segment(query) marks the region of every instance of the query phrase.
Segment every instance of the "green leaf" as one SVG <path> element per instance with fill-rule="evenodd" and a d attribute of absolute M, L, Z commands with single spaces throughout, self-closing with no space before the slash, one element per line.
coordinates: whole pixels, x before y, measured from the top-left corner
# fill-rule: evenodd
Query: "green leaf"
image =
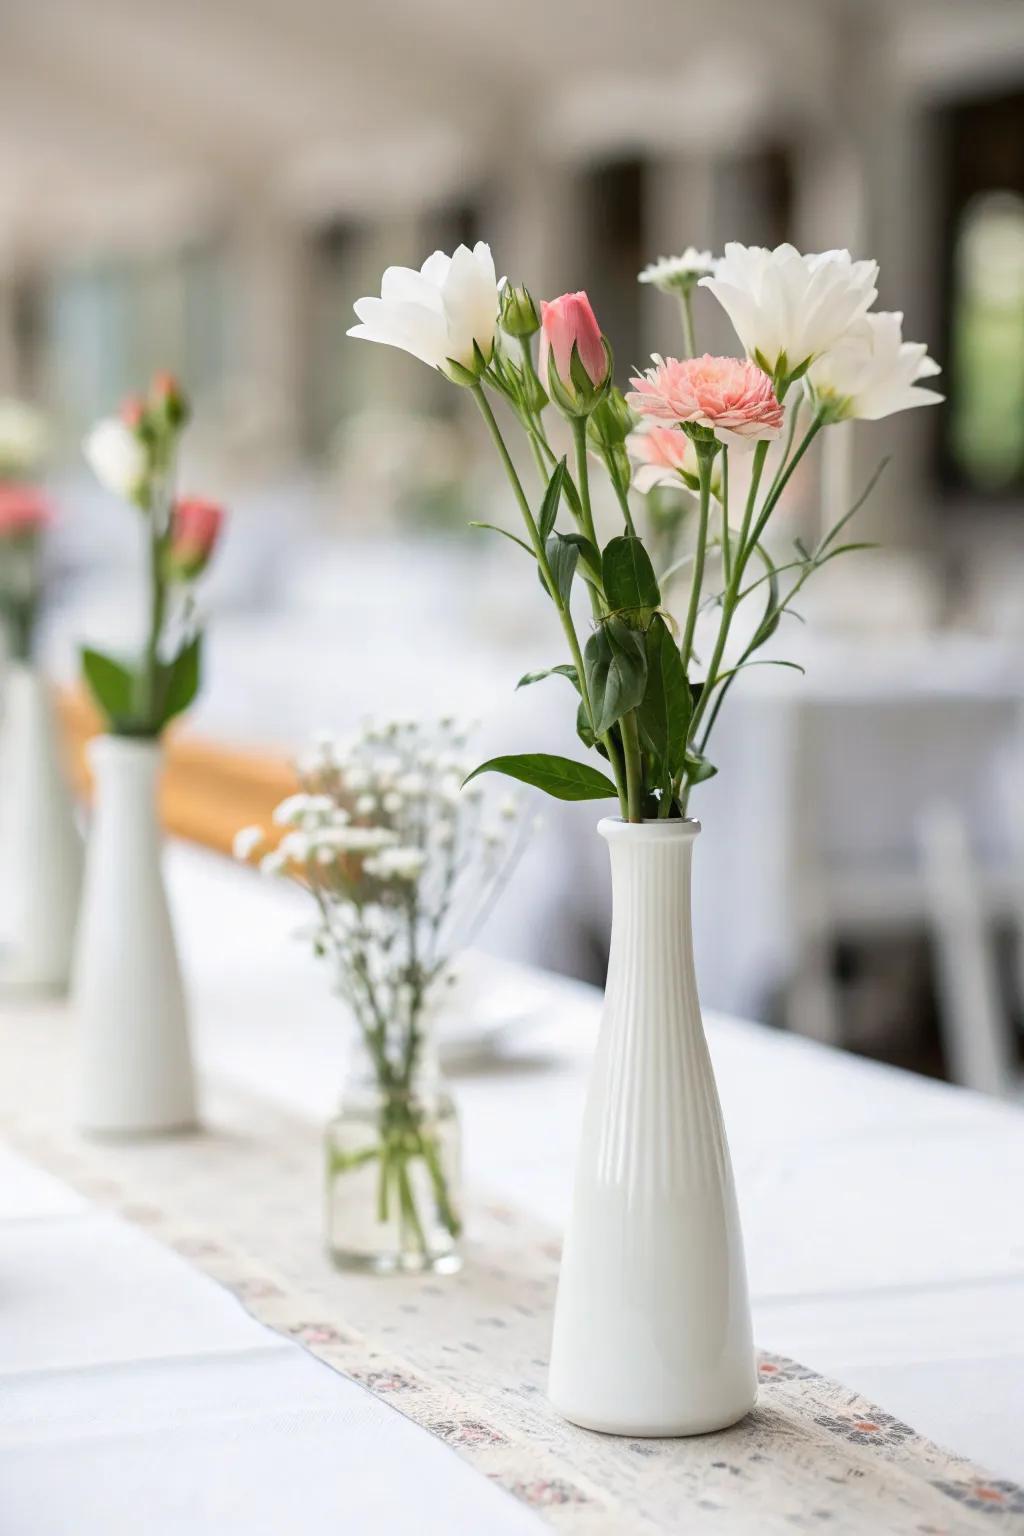
<path fill-rule="evenodd" d="M 471 773 L 464 782 L 468 783 L 483 772 L 498 772 L 541 789 L 556 798 L 571 801 L 614 798 L 617 794 L 614 784 L 596 768 L 556 755 L 540 753 L 498 757 L 482 764 Z"/>
<path fill-rule="evenodd" d="M 546 542 L 545 549 L 555 584 L 563 603 L 568 604 L 573 578 L 579 557 L 579 551 L 571 539 L 556 532 L 550 535 Z"/>
<path fill-rule="evenodd" d="M 88 686 L 98 706 L 110 725 L 117 727 L 131 722 L 135 701 L 136 679 L 132 670 L 108 655 L 89 648 L 82 648 L 81 655 L 83 673 Z"/>
<path fill-rule="evenodd" d="M 685 757 L 685 766 L 690 784 L 695 784 L 705 781 L 716 775 L 718 769 L 700 754 L 692 750 L 688 750 Z"/>
<path fill-rule="evenodd" d="M 538 518 L 538 527 L 542 541 L 546 542 L 553 529 L 559 507 L 566 470 L 566 460 L 564 456 L 556 465 L 548 484 Z"/>
<path fill-rule="evenodd" d="M 509 539 L 527 552 L 530 556 L 535 558 L 533 550 L 524 541 L 508 530 L 487 522 L 477 521 L 470 521 L 469 526 L 473 528 L 486 529 L 500 534 Z"/>
<path fill-rule="evenodd" d="M 644 625 L 648 622 L 651 614 L 660 604 L 660 593 L 657 580 L 649 557 L 640 538 L 627 535 L 613 538 L 604 549 L 602 561 L 605 594 L 609 605 L 616 612 L 639 617 Z"/>
<path fill-rule="evenodd" d="M 639 725 L 651 749 L 673 777 L 683 765 L 691 713 L 691 692 L 678 648 L 664 620 L 656 613 L 645 636 L 647 683 L 638 714 Z"/>
<path fill-rule="evenodd" d="M 579 553 L 579 568 L 583 578 L 603 592 L 602 560 L 599 550 L 586 536 L 577 531 L 558 535 L 563 540 L 574 545 Z"/>
<path fill-rule="evenodd" d="M 198 691 L 200 679 L 202 648 L 202 635 L 197 635 L 185 644 L 174 659 L 163 667 L 162 705 L 159 723 L 160 727 L 185 710 L 193 701 Z"/>
<path fill-rule="evenodd" d="M 579 681 L 576 667 L 571 664 L 560 664 L 550 668 L 525 674 L 516 685 L 517 690 L 545 679 L 553 675 L 558 675 L 568 678 L 579 692 Z"/>
<path fill-rule="evenodd" d="M 611 618 L 590 636 L 584 652 L 584 662 L 594 720 L 594 729 L 597 736 L 603 735 L 615 721 L 639 705 L 643 697 L 646 683 L 646 660 L 643 635 L 617 618 Z"/>

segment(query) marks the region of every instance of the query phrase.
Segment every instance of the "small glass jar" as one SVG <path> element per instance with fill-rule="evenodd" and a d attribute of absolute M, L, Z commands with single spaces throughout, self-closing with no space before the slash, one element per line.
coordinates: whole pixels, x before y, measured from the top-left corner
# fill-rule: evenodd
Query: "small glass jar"
<path fill-rule="evenodd" d="M 356 1046 L 337 1113 L 326 1129 L 326 1233 L 329 1252 L 337 1267 L 375 1273 L 456 1272 L 460 1267 L 460 1130 L 456 1108 L 433 1059 L 424 1061 L 410 1074 L 382 1078 L 364 1044 Z"/>

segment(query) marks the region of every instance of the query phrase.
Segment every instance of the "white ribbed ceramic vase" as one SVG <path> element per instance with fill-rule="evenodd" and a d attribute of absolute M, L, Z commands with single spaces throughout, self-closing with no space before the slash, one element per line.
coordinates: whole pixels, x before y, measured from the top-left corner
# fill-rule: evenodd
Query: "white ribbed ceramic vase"
<path fill-rule="evenodd" d="M 549 1381 L 550 1400 L 566 1418 L 589 1429 L 631 1436 L 680 1436 L 720 1429 L 744 1417 L 756 1399 L 756 1378 L 743 1248 L 728 1146 L 701 1017 L 692 953 L 690 895 L 691 854 L 700 823 L 676 820 L 633 824 L 606 818 L 598 829 L 610 846 L 614 921 L 602 1024 L 588 1091 L 571 1214 L 565 1240 L 555 1313 Z"/>
<path fill-rule="evenodd" d="M 48 685 L 38 672 L 27 664 L 12 661 L 5 673 L 0 724 L 0 937 L 4 946 L 0 959 L 0 987 L 59 992 L 68 984 L 81 880 L 82 845 L 75 819 L 71 793 L 63 769 L 59 740 Z"/>
<path fill-rule="evenodd" d="M 155 800 L 163 752 L 158 742 L 103 735 L 89 745 L 96 792 L 72 980 L 79 1049 L 79 1118 L 84 1130 L 113 1135 L 153 1134 L 190 1128 L 196 1120 L 194 1085 L 184 993 L 161 869 L 161 840 Z"/>

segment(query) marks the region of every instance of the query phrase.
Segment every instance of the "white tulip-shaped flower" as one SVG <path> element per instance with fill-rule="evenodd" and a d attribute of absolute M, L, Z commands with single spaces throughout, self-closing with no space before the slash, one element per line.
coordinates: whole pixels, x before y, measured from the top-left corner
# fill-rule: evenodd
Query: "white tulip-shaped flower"
<path fill-rule="evenodd" d="M 149 473 L 149 457 L 145 446 L 135 432 L 117 416 L 100 420 L 91 430 L 83 443 L 84 455 L 100 483 L 115 494 L 127 500 L 137 500 L 143 492 Z"/>
<path fill-rule="evenodd" d="M 877 420 L 905 409 L 941 402 L 944 397 L 933 390 L 920 387 L 920 380 L 936 376 L 942 369 L 927 355 L 926 344 L 905 342 L 902 336 L 903 315 L 899 312 L 868 313 L 829 353 L 810 367 L 806 382 L 808 394 L 818 405 L 826 407 L 832 420 L 854 419 Z"/>
<path fill-rule="evenodd" d="M 717 262 L 713 276 L 701 278 L 700 286 L 709 288 L 725 309 L 748 356 L 773 376 L 778 369 L 789 375 L 837 345 L 876 299 L 877 262 L 853 260 L 846 249 L 803 255 L 788 243 L 771 250 L 727 242 L 724 256 Z"/>
<path fill-rule="evenodd" d="M 451 257 L 437 250 L 424 263 L 420 270 L 390 266 L 383 274 L 380 298 L 368 297 L 358 300 L 353 308 L 361 323 L 349 330 L 348 335 L 404 349 L 431 366 L 450 372 L 448 364 L 452 362 L 473 373 L 478 373 L 478 353 L 487 364 L 492 356 L 498 316 L 500 289 L 489 245 L 479 241 L 472 250 L 461 244 Z"/>

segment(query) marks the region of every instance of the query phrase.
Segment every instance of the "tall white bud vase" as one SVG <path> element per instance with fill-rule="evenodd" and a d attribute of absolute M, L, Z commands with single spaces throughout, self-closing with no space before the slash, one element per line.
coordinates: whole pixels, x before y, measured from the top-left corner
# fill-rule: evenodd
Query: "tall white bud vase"
<path fill-rule="evenodd" d="M 549 1381 L 550 1401 L 566 1418 L 589 1429 L 631 1436 L 680 1436 L 721 1429 L 744 1417 L 756 1399 L 756 1376 L 743 1248 L 728 1146 L 700 1012 L 692 952 L 690 892 L 691 858 L 700 823 L 680 820 L 634 824 L 606 818 L 597 829 L 610 845 L 614 920 L 604 1010 L 585 1111 L 572 1210 L 565 1240 L 555 1313 Z"/>
<path fill-rule="evenodd" d="M 89 752 L 95 780 L 95 799 L 72 984 L 79 1044 L 80 1123 L 85 1130 L 108 1135 L 154 1134 L 191 1128 L 196 1120 L 194 1083 L 184 993 L 161 869 L 161 840 L 155 800 L 163 754 L 159 742 L 104 735 L 91 742 Z"/>
<path fill-rule="evenodd" d="M 63 991 L 68 985 L 81 882 L 82 842 L 76 825 L 72 797 L 63 768 L 57 728 L 46 680 L 28 663 L 11 662 L 5 672 L 0 719 L 0 937 L 4 946 L 0 961 L 0 987 L 44 991 Z"/>

